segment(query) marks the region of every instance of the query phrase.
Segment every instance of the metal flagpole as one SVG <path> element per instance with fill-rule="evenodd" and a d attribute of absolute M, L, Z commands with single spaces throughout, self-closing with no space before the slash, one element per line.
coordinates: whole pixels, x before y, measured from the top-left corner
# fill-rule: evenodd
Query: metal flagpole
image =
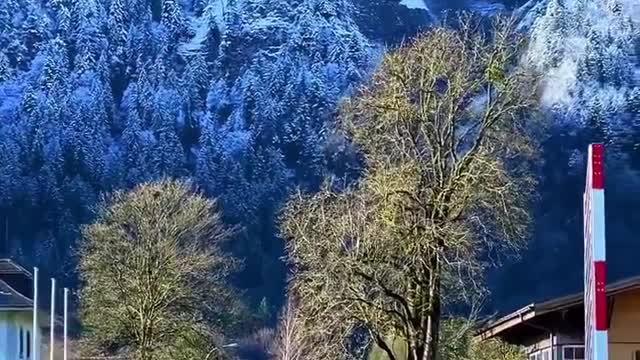
<path fill-rule="evenodd" d="M 38 268 L 34 266 L 33 279 L 33 327 L 32 332 L 33 336 L 32 343 L 32 349 L 31 353 L 32 353 L 34 359 L 39 360 L 38 349 L 39 351 L 38 330 L 38 305 L 37 307 L 38 299 Z"/>
<path fill-rule="evenodd" d="M 55 322 L 54 323 L 55 316 L 55 279 L 51 277 L 51 299 L 50 322 L 50 347 L 49 351 L 50 355 L 50 360 L 54 360 L 54 344 Z"/>
<path fill-rule="evenodd" d="M 68 360 L 67 335 L 68 337 L 68 294 L 69 290 L 68 288 L 64 288 L 64 298 L 63 302 L 64 310 L 64 317 L 63 340 L 63 360 Z"/>

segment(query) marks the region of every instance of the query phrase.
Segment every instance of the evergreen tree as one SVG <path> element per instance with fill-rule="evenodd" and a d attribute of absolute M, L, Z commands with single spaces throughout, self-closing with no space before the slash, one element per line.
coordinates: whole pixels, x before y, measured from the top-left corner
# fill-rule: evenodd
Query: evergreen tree
<path fill-rule="evenodd" d="M 164 176 L 179 177 L 184 175 L 186 160 L 182 145 L 177 134 L 178 112 L 181 107 L 181 100 L 178 95 L 174 90 L 161 88 L 156 94 L 152 121 L 153 131 L 155 142 L 152 154 L 151 162 L 154 168 L 154 175 L 159 178 Z"/>
<path fill-rule="evenodd" d="M 58 12 L 57 18 L 58 32 L 58 36 L 65 41 L 68 47 L 71 43 L 72 33 L 73 27 L 72 23 L 73 19 L 68 7 L 63 5 L 60 8 Z"/>
<path fill-rule="evenodd" d="M 6 81 L 10 79 L 13 75 L 13 70 L 10 63 L 9 59 L 4 52 L 0 52 L 0 82 Z"/>
<path fill-rule="evenodd" d="M 128 28 L 128 22 L 126 9 L 124 0 L 112 0 L 109 11 L 109 16 L 107 24 L 109 31 L 109 39 L 112 62 L 119 65 L 126 61 L 126 44 L 128 36 L 127 32 Z"/>
<path fill-rule="evenodd" d="M 44 51 L 45 61 L 40 80 L 40 86 L 47 92 L 48 92 L 55 88 L 63 87 L 65 82 L 68 81 L 69 71 L 69 63 L 66 50 L 65 45 L 59 38 L 57 38 L 48 42 L 48 43 Z"/>
<path fill-rule="evenodd" d="M 221 42 L 221 33 L 219 28 L 218 21 L 213 2 L 217 0 L 209 0 L 210 4 L 204 10 L 204 16 L 207 22 L 207 31 L 204 43 L 204 51 L 206 55 L 206 62 L 212 66 L 218 57 L 219 53 L 219 49 Z"/>
<path fill-rule="evenodd" d="M 4 49 L 9 43 L 12 39 L 15 30 L 12 23 L 12 18 L 15 11 L 17 7 L 15 0 L 8 0 L 0 2 L 0 49 Z"/>
<path fill-rule="evenodd" d="M 185 19 L 176 0 L 164 0 L 163 3 L 162 15 L 162 19 L 161 23 L 165 26 L 169 34 L 170 40 L 175 41 L 180 38 L 185 34 L 187 30 L 187 24 Z"/>
<path fill-rule="evenodd" d="M 217 67 L 225 78 L 234 79 L 238 76 L 244 60 L 242 56 L 243 48 L 243 40 L 242 36 L 244 24 L 243 16 L 237 0 L 228 0 L 226 11 L 224 14 L 224 31 L 221 38 L 220 49 L 220 53 Z"/>
<path fill-rule="evenodd" d="M 150 155 L 152 151 L 153 140 L 149 131 L 145 131 L 141 120 L 135 108 L 129 108 L 127 120 L 122 137 L 122 141 L 124 148 L 123 158 L 125 172 L 124 185 L 127 189 L 136 185 L 153 179 L 153 173 Z"/>
<path fill-rule="evenodd" d="M 185 78 L 185 85 L 184 89 L 188 91 L 184 96 L 190 98 L 192 108 L 197 108 L 202 109 L 208 89 L 210 79 L 209 76 L 207 65 L 204 58 L 201 54 L 195 54 L 190 60 L 186 67 L 184 76 Z"/>
<path fill-rule="evenodd" d="M 19 188 L 21 176 L 21 167 L 19 155 L 19 147 L 11 138 L 5 137 L 7 134 L 0 133 L 4 140 L 0 144 L 0 214 L 6 211 L 12 205 L 14 200 L 19 192 Z"/>
<path fill-rule="evenodd" d="M 21 28 L 22 40 L 26 51 L 25 58 L 32 59 L 42 46 L 50 37 L 49 25 L 47 15 L 36 0 L 28 0 L 27 2 L 26 17 L 22 23 L 22 30 Z"/>
<path fill-rule="evenodd" d="M 79 73 L 90 70 L 95 70 L 100 56 L 107 48 L 108 43 L 105 35 L 101 30 L 101 25 L 97 16 L 88 11 L 81 14 L 79 26 L 75 35 L 77 52 L 74 69 Z M 84 0 L 88 2 L 93 0 Z"/>
<path fill-rule="evenodd" d="M 587 127 L 589 131 L 587 136 L 590 143 L 606 143 L 609 141 L 607 120 L 605 107 L 600 98 L 596 97 L 590 105 L 587 115 Z"/>

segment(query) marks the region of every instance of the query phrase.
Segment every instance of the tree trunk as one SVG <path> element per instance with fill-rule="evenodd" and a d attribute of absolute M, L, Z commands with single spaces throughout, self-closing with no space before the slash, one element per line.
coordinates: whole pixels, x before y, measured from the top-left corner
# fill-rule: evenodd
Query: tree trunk
<path fill-rule="evenodd" d="M 431 260 L 432 271 L 429 291 L 430 305 L 430 310 L 427 317 L 426 346 L 422 360 L 437 360 L 438 356 L 440 323 L 441 317 L 441 296 L 440 292 L 441 288 L 441 283 L 440 274 L 441 272 L 438 255 Z"/>
<path fill-rule="evenodd" d="M 395 337 L 393 340 L 391 348 L 382 337 L 378 334 L 376 334 L 375 338 L 375 342 L 378 347 L 387 355 L 388 359 L 389 360 L 396 360 L 396 357 L 393 351 L 393 345 L 395 341 Z"/>

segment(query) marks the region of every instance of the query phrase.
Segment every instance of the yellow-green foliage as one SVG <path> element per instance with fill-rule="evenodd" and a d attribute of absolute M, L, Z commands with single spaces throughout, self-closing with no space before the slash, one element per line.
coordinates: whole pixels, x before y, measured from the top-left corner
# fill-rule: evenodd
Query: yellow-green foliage
<path fill-rule="evenodd" d="M 407 359 L 407 349 L 406 342 L 401 339 L 395 339 L 385 341 L 390 344 L 393 350 L 393 354 L 399 359 Z M 389 360 L 387 354 L 378 347 L 374 345 L 369 354 L 368 360 Z"/>
<path fill-rule="evenodd" d="M 441 311 L 448 304 L 473 300 L 482 290 L 482 274 L 488 263 L 487 251 L 504 252 L 520 248 L 527 238 L 530 198 L 535 185 L 527 166 L 537 149 L 529 131 L 531 118 L 524 115 L 534 108 L 534 78 L 517 63 L 522 40 L 508 22 L 498 21 L 491 36 L 484 36 L 472 22 L 465 22 L 457 29 L 435 28 L 420 36 L 412 43 L 387 55 L 369 82 L 343 105 L 337 132 L 352 142 L 362 155 L 365 167 L 359 182 L 346 189 L 328 183 L 316 194 L 295 194 L 283 213 L 282 232 L 287 241 L 288 260 L 296 272 L 291 286 L 300 300 L 300 311 L 307 323 L 305 327 L 322 338 L 344 339 L 364 332 L 382 349 L 391 347 L 390 339 L 403 338 L 408 350 L 403 360 L 436 359 Z"/>
<path fill-rule="evenodd" d="M 451 319 L 445 322 L 441 334 L 442 339 L 441 356 L 441 360 L 524 360 L 527 358 L 521 348 L 504 342 L 498 339 L 493 339 L 481 342 L 473 340 L 473 328 L 472 323 L 465 319 Z"/>
<path fill-rule="evenodd" d="M 83 285 L 80 300 L 82 320 L 85 331 L 85 343 L 98 352 L 130 354 L 134 359 L 203 359 L 212 351 L 216 353 L 215 344 L 222 329 L 232 323 L 237 309 L 234 297 L 224 280 L 236 264 L 220 252 L 219 243 L 227 238 L 228 230 L 223 226 L 213 201 L 191 191 L 189 184 L 165 180 L 159 182 L 142 185 L 130 192 L 116 192 L 100 207 L 96 222 L 83 230 L 84 239 L 80 252 L 80 274 Z"/>
<path fill-rule="evenodd" d="M 440 360 L 526 360 L 525 354 L 521 348 L 504 342 L 497 339 L 493 339 L 481 342 L 475 342 L 473 338 L 472 328 L 467 320 L 463 319 L 451 319 L 444 322 L 440 333 L 441 339 L 441 345 L 439 350 Z M 393 342 L 394 355 L 399 359 L 406 359 L 406 342 L 397 340 Z M 374 346 L 370 353 L 368 360 L 389 360 L 388 356 L 378 348 Z"/>

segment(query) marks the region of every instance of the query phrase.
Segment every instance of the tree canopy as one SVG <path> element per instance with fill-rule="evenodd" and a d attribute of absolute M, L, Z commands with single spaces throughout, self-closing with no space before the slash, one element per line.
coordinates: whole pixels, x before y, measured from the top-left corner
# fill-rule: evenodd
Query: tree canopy
<path fill-rule="evenodd" d="M 528 210 L 535 182 L 528 170 L 538 148 L 531 134 L 536 129 L 535 118 L 529 115 L 535 106 L 535 77 L 517 64 L 523 41 L 508 20 L 498 19 L 489 33 L 485 33 L 472 19 L 463 18 L 459 29 L 434 28 L 408 45 L 387 55 L 369 82 L 344 104 L 337 131 L 352 142 L 364 159 L 363 176 L 357 183 L 344 188 L 329 182 L 316 194 L 299 193 L 292 198 L 283 214 L 282 231 L 287 240 L 288 259 L 293 268 L 293 291 L 300 297 L 301 311 L 320 336 L 332 335 L 350 339 L 364 330 L 372 341 L 392 359 L 402 358 L 393 353 L 392 342 L 401 339 L 409 350 L 403 359 L 436 359 L 441 318 L 446 305 L 469 303 L 483 290 L 482 275 L 494 255 L 521 248 L 525 243 L 530 216 Z"/>
<path fill-rule="evenodd" d="M 238 262 L 221 252 L 220 245 L 231 233 L 222 223 L 214 201 L 192 192 L 188 183 L 165 180 L 136 187 L 132 192 L 117 192 L 101 205 L 96 222 L 83 230 L 84 239 L 80 252 L 80 272 L 83 285 L 80 297 L 82 321 L 89 346 L 102 353 L 126 353 L 140 360 L 159 359 L 182 359 L 203 358 L 212 352 L 221 356 L 223 334 L 230 329 L 238 319 L 240 307 L 233 290 L 226 282 L 228 275 L 237 268 Z"/>

